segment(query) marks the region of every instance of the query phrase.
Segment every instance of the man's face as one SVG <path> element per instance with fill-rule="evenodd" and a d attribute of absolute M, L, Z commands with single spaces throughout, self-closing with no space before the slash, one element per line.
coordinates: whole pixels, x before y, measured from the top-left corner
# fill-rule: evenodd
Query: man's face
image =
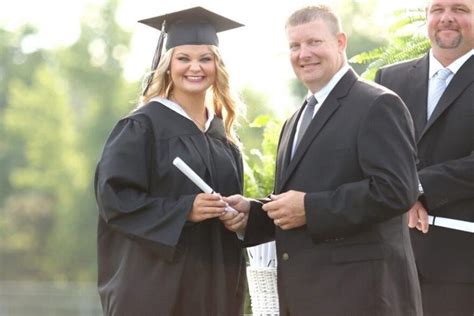
<path fill-rule="evenodd" d="M 343 66 L 344 60 L 344 52 L 346 44 L 346 38 L 344 34 L 340 33 L 336 35 L 332 32 L 325 21 L 321 19 L 316 20 L 303 24 L 287 27 L 287 35 L 290 51 L 290 60 L 294 71 L 296 75 L 310 91 L 314 92 L 318 91 L 326 85 L 337 71 Z"/>
<path fill-rule="evenodd" d="M 474 17 L 473 8 L 474 0 L 432 0 L 429 4 L 427 11 L 428 34 L 434 50 L 443 49 L 460 51 L 458 55 L 462 55 L 474 47 Z"/>

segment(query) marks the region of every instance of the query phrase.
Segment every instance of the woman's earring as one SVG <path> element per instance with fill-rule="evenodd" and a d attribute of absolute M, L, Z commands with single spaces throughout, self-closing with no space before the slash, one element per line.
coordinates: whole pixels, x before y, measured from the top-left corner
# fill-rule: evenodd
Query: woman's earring
<path fill-rule="evenodd" d="M 170 71 L 168 69 L 166 72 L 167 75 L 170 75 Z"/>

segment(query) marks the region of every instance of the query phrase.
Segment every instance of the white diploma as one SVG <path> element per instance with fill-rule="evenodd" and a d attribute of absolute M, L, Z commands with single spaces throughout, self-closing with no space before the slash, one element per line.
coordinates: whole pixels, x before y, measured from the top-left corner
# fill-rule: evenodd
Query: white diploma
<path fill-rule="evenodd" d="M 173 161 L 173 165 L 174 165 L 185 175 L 195 184 L 205 193 L 209 193 L 214 194 L 215 192 L 205 181 L 180 158 L 176 157 Z M 224 209 L 227 211 L 232 211 L 237 212 L 236 210 L 229 206 L 228 206 Z"/>
<path fill-rule="evenodd" d="M 205 193 L 214 193 L 214 190 L 198 175 L 181 159 L 181 158 L 177 157 L 173 160 L 173 165 L 174 165 L 184 174 Z"/>

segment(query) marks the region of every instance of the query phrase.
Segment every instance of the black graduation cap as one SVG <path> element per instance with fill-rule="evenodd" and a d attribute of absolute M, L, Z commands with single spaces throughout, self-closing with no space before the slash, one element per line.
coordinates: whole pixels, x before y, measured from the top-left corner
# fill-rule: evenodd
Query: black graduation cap
<path fill-rule="evenodd" d="M 242 26 L 242 24 L 210 11 L 198 6 L 191 8 L 154 17 L 137 21 L 160 30 L 161 32 L 152 65 L 152 72 L 157 67 L 161 56 L 165 33 L 167 34 L 166 45 L 166 50 L 181 45 L 213 45 L 218 46 L 218 40 L 217 33 Z M 143 94 L 145 94 L 151 80 L 151 75 L 146 88 Z"/>

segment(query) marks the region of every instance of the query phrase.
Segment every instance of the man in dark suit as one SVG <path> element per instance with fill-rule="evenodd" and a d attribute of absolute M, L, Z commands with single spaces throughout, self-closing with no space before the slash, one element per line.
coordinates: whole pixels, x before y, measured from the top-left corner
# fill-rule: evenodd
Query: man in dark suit
<path fill-rule="evenodd" d="M 431 43 L 431 51 L 423 58 L 389 66 L 378 71 L 376 81 L 395 91 L 405 102 L 413 118 L 415 126 L 419 160 L 418 167 L 422 194 L 420 199 L 409 211 L 409 226 L 419 228 L 410 232 L 419 274 L 425 315 L 462 315 L 470 316 L 474 315 L 474 245 L 473 241 L 474 213 L 474 59 L 473 55 L 474 27 L 474 0 L 434 0 L 429 3 L 427 10 L 428 33 Z M 446 69 L 447 76 L 443 82 L 444 86 L 437 94 L 437 82 Z M 428 229 L 428 215 L 432 226 Z"/>
<path fill-rule="evenodd" d="M 387 89 L 361 80 L 347 64 L 345 51 L 347 39 L 334 12 L 326 6 L 305 7 L 292 14 L 286 24 L 291 63 L 297 76 L 309 90 L 309 100 L 286 121 L 281 132 L 277 156 L 275 189 L 270 201 L 264 204 L 237 196 L 228 197 L 227 202 L 240 211 L 250 211 L 244 241 L 251 245 L 275 238 L 278 258 L 278 290 L 281 315 L 421 315 L 421 302 L 416 270 L 404 213 L 417 199 L 416 157 L 413 125 L 407 109 L 399 97 Z"/>

